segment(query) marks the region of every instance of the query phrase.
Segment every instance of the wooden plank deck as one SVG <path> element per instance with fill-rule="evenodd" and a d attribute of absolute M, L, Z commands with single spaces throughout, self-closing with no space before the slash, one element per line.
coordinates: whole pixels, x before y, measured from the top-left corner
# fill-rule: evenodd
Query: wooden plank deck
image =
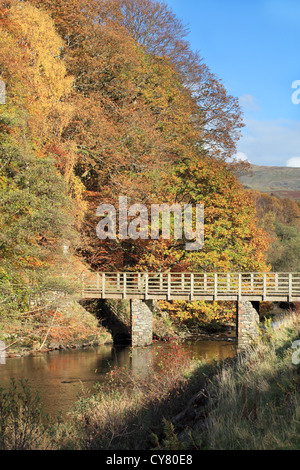
<path fill-rule="evenodd" d="M 263 301 L 300 302 L 300 273 L 189 273 L 158 273 L 117 272 L 113 273 L 93 273 L 83 276 L 82 283 L 81 298 L 86 299 L 96 298 L 107 299 L 131 299 L 154 300 L 179 300 L 236 301 L 240 300 Z"/>

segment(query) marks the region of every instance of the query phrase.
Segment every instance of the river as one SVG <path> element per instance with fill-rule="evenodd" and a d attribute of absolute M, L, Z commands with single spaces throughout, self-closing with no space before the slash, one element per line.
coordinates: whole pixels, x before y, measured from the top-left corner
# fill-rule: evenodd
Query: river
<path fill-rule="evenodd" d="M 60 413 L 64 415 L 71 410 L 78 393 L 83 387 L 91 390 L 96 383 L 106 380 L 106 375 L 112 367 L 127 367 L 133 374 L 145 370 L 150 356 L 149 349 L 153 352 L 153 348 L 172 348 L 169 344 L 154 343 L 151 347 L 145 348 L 138 348 L 131 350 L 130 346 L 105 345 L 91 348 L 62 351 L 54 351 L 38 355 L 13 358 L 7 358 L 5 364 L 0 364 L 0 386 L 4 388 L 9 386 L 11 378 L 17 380 L 26 378 L 32 391 L 38 391 L 43 405 L 43 410 L 54 418 Z M 182 347 L 196 358 L 210 360 L 219 360 L 236 356 L 236 343 L 222 340 L 214 341 L 200 340 L 184 341 Z"/>

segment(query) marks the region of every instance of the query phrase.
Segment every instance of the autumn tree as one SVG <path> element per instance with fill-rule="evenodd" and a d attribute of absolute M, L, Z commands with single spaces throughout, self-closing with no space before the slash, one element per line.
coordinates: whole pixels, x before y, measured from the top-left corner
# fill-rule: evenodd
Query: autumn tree
<path fill-rule="evenodd" d="M 205 159 L 200 162 L 192 162 L 179 168 L 177 173 L 179 180 L 178 193 L 182 198 L 194 204 L 201 203 L 205 205 L 205 247 L 201 252 L 189 255 L 192 265 L 209 270 L 229 271 L 235 269 L 239 271 L 264 271 L 269 269 L 265 261 L 266 253 L 271 239 L 263 229 L 259 228 L 255 202 L 251 192 L 247 191 L 223 162 L 215 160 L 208 165 Z"/>
<path fill-rule="evenodd" d="M 228 94 L 222 83 L 209 69 L 197 52 L 192 51 L 187 39 L 188 29 L 167 4 L 153 0 L 96 0 L 90 4 L 90 8 L 100 25 L 109 21 L 123 25 L 136 41 L 150 54 L 157 57 L 167 57 L 180 75 L 181 81 L 195 99 L 198 106 L 193 115 L 193 122 L 199 133 L 199 139 L 213 157 L 219 157 L 225 159 L 232 158 L 236 150 L 236 143 L 240 136 L 240 130 L 243 126 L 238 100 Z"/>
<path fill-rule="evenodd" d="M 81 0 L 73 11 L 73 3 L 60 1 L 52 2 L 43 2 L 32 0 L 37 5 L 47 7 L 53 16 L 61 36 L 65 39 L 64 56 L 69 71 L 75 78 L 74 87 L 77 93 L 74 97 L 77 107 L 76 116 L 69 128 L 68 138 L 77 142 L 80 161 L 78 172 L 82 177 L 88 190 L 96 190 L 111 185 L 115 191 L 125 185 L 124 189 L 128 190 L 128 180 L 135 176 L 152 172 L 167 163 L 172 163 L 181 158 L 186 148 L 195 145 L 196 131 L 189 121 L 194 105 L 194 101 L 184 87 L 178 74 L 167 59 L 145 53 L 122 25 L 116 21 L 97 25 L 92 8 L 93 2 L 86 5 Z M 180 148 L 176 148 L 181 140 Z M 124 180 L 119 182 L 118 177 Z"/>
<path fill-rule="evenodd" d="M 45 269 L 54 263 L 56 256 L 61 252 L 64 241 L 75 237 L 75 228 L 82 218 L 83 207 L 81 182 L 75 177 L 73 170 L 75 157 L 71 146 L 64 145 L 61 140 L 61 135 L 71 116 L 72 110 L 65 98 L 71 91 L 72 77 L 67 76 L 66 70 L 59 56 L 62 43 L 49 16 L 30 5 L 16 2 L 7 2 L 7 6 L 1 6 L 0 43 L 0 70 L 7 89 L 6 104 L 0 108 L 0 130 L 1 136 L 0 163 L 1 246 L 0 251 L 3 264 L 10 270 L 32 270 Z"/>
<path fill-rule="evenodd" d="M 34 5 L 49 12 L 64 43 L 62 53 L 68 72 L 75 78 L 72 99 L 76 112 L 63 133 L 63 140 L 76 143 L 78 155 L 76 173 L 84 184 L 90 211 L 85 221 L 84 231 L 86 244 L 82 248 L 81 253 L 94 269 L 225 269 L 263 269 L 267 240 L 262 230 L 258 229 L 253 201 L 238 183 L 228 160 L 232 158 L 242 125 L 241 114 L 237 100 L 229 95 L 220 81 L 210 71 L 198 55 L 192 51 L 186 37 L 187 29 L 165 4 L 149 0 L 136 0 L 51 1 L 31 0 Z M 194 203 L 201 201 L 206 205 L 206 248 L 200 255 L 188 255 L 177 241 L 132 241 L 100 242 L 95 235 L 96 222 L 95 211 L 100 202 L 116 203 L 119 195 L 127 195 L 130 203 L 172 202 L 189 200 Z"/>
<path fill-rule="evenodd" d="M 77 2 L 57 0 L 53 2 L 37 0 L 31 0 L 42 8 L 47 8 L 51 12 L 62 37 L 65 39 L 67 46 L 65 50 L 68 65 L 75 76 L 85 77 L 84 88 L 89 88 L 92 83 L 103 83 L 102 78 L 112 80 L 107 74 L 108 70 L 113 71 L 111 67 L 102 68 L 99 59 L 105 58 L 105 52 L 97 54 L 97 36 L 103 34 L 103 30 L 123 32 L 127 38 L 129 34 L 142 48 L 149 56 L 157 58 L 167 58 L 178 74 L 178 78 L 197 104 L 193 109 L 191 117 L 195 129 L 198 133 L 198 143 L 205 146 L 206 150 L 214 157 L 218 156 L 225 159 L 234 155 L 237 141 L 242 124 L 240 111 L 237 100 L 228 94 L 221 82 L 210 71 L 198 54 L 192 51 L 186 37 L 187 29 L 166 4 L 150 0 L 95 0 L 88 2 L 81 0 Z M 91 60 L 100 67 L 101 75 L 99 82 L 90 80 L 90 71 Z M 125 61 L 133 57 L 131 48 L 128 44 L 128 52 Z M 79 62 L 83 57 L 87 58 L 84 63 Z M 87 60 L 90 64 L 87 68 Z M 107 55 L 111 58 L 112 54 Z"/>
<path fill-rule="evenodd" d="M 273 270 L 279 272 L 297 272 L 299 269 L 300 261 L 299 257 L 300 249 L 300 210 L 299 203 L 289 198 L 280 198 L 276 196 L 256 191 L 252 192 L 256 205 L 259 225 L 268 233 L 272 240 L 267 255 L 267 260 L 271 265 Z"/>
<path fill-rule="evenodd" d="M 178 73 L 171 65 L 168 59 L 146 54 L 121 24 L 101 25 L 88 21 L 84 11 L 66 9 L 62 2 L 55 2 L 47 5 L 65 42 L 63 55 L 69 71 L 74 77 L 74 92 L 72 99 L 76 109 L 73 119 L 63 133 L 63 138 L 67 141 L 76 142 L 78 154 L 77 174 L 85 184 L 87 198 L 90 202 L 91 216 L 87 218 L 85 232 L 92 235 L 84 238 L 89 243 L 100 245 L 95 238 L 95 206 L 101 202 L 100 196 L 108 202 L 115 202 L 120 194 L 126 194 L 130 200 L 138 200 L 149 203 L 159 199 L 161 190 L 160 176 L 166 172 L 169 165 L 174 165 L 183 158 L 189 158 L 197 144 L 198 134 L 191 122 L 190 117 L 196 107 L 195 102 L 183 85 Z M 86 257 L 90 249 L 83 247 L 82 252 Z M 104 250 L 103 257 L 109 257 Z M 81 20 L 75 22 L 76 15 Z"/>
<path fill-rule="evenodd" d="M 258 222 L 253 197 L 237 180 L 235 173 L 242 165 L 232 162 L 242 125 L 241 113 L 237 100 L 228 94 L 220 80 L 210 71 L 198 54 L 192 51 L 187 40 L 187 29 L 166 4 L 152 0 L 9 0 L 0 6 L 0 63 L 1 77 L 7 84 L 7 105 L 0 109 L 0 193 L 1 217 L 0 255 L 7 273 L 14 268 L 23 276 L 45 271 L 50 265 L 57 269 L 61 264 L 61 246 L 67 239 L 92 270 L 213 271 L 256 271 L 268 269 L 265 259 L 269 238 Z M 152 203 L 205 204 L 205 246 L 198 252 L 186 251 L 185 240 L 177 240 L 172 232 L 170 240 L 121 239 L 100 241 L 96 235 L 96 209 L 101 202 L 116 204 L 120 195 L 127 195 L 129 205 L 141 201 L 149 210 Z M 191 317 L 214 311 L 215 318 L 220 318 L 220 310 L 198 304 L 180 312 Z"/>

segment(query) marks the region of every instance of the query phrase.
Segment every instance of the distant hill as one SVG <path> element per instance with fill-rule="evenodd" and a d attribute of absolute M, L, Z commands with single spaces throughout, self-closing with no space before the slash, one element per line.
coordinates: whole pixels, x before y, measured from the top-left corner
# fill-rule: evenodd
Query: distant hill
<path fill-rule="evenodd" d="M 251 165 L 252 177 L 251 174 L 239 177 L 240 180 L 245 187 L 263 192 L 271 193 L 280 197 L 286 197 L 297 200 L 300 200 L 300 168 L 267 166 Z"/>

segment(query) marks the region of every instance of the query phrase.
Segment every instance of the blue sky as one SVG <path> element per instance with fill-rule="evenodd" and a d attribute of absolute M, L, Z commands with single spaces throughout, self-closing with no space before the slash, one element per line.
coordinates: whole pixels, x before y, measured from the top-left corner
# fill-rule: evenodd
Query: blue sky
<path fill-rule="evenodd" d="M 190 32 L 188 39 L 193 50 L 197 50 L 213 73 L 221 80 L 228 92 L 239 99 L 244 115 L 245 128 L 243 132 L 243 136 L 238 145 L 238 155 L 242 158 L 246 157 L 252 164 L 300 167 L 300 104 L 292 103 L 292 95 L 296 92 L 296 98 L 300 98 L 300 0 L 165 0 L 175 13 L 189 26 Z M 297 88 L 293 89 L 291 84 L 298 80 Z"/>

